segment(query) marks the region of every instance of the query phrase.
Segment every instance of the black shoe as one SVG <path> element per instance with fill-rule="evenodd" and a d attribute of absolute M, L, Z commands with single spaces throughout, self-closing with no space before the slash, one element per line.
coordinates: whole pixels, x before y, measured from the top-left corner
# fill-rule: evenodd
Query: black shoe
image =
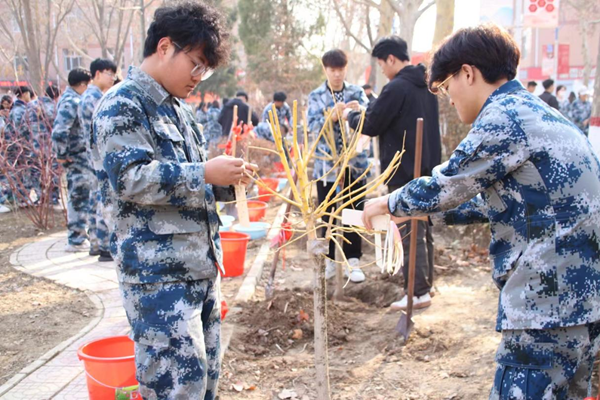
<path fill-rule="evenodd" d="M 97 256 L 101 255 L 101 251 L 98 249 L 90 249 L 89 254 L 91 256 Z"/>
<path fill-rule="evenodd" d="M 99 251 L 99 257 L 98 261 L 101 262 L 109 262 L 114 261 L 109 251 Z"/>

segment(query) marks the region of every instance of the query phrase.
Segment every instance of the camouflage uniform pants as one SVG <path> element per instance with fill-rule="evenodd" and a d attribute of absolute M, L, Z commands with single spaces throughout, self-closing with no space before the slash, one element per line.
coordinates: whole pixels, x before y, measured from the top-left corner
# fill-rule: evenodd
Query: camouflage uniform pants
<path fill-rule="evenodd" d="M 489 400 L 581 400 L 589 395 L 591 375 L 596 354 L 600 346 L 600 321 L 595 323 L 565 328 L 558 328 L 543 330 L 507 330 L 502 332 L 502 339 L 496 357 L 497 365 L 494 383 Z"/>
<path fill-rule="evenodd" d="M 109 252 L 109 236 L 107 224 L 105 223 L 101 208 L 102 202 L 99 184 L 98 172 L 96 171 L 92 179 L 90 187 L 89 214 L 88 222 L 89 224 L 89 232 L 90 242 L 92 249 L 99 249 L 100 251 Z"/>
<path fill-rule="evenodd" d="M 87 239 L 86 228 L 88 221 L 90 194 L 90 183 L 92 180 L 92 173 L 89 169 L 82 165 L 77 163 L 70 163 L 65 165 L 67 180 L 67 191 L 68 195 L 67 210 L 68 243 L 75 245 L 80 244 Z"/>
<path fill-rule="evenodd" d="M 132 339 L 135 343 L 136 374 L 140 387 L 140 392 L 145 400 L 182 400 L 186 399 L 205 400 L 215 400 L 220 369 L 220 336 L 221 320 L 220 277 L 196 281 L 159 283 L 153 284 L 136 284 L 120 283 L 121 293 L 129 322 L 132 327 Z"/>

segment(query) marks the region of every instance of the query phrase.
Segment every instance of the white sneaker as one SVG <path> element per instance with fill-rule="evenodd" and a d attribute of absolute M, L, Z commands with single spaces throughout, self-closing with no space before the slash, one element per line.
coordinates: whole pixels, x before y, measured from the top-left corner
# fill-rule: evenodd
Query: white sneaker
<path fill-rule="evenodd" d="M 58 211 L 63 211 L 65 208 L 61 205 L 63 204 L 56 204 L 52 205 L 53 210 Z"/>
<path fill-rule="evenodd" d="M 349 258 L 348 262 L 350 266 L 349 278 L 351 282 L 356 283 L 364 282 L 366 278 L 364 273 L 360 267 L 359 268 L 360 260 L 357 258 Z M 344 272 L 344 276 L 348 278 L 348 269 L 346 268 Z"/>
<path fill-rule="evenodd" d="M 413 297 L 413 309 L 420 309 L 428 307 L 431 305 L 431 298 L 429 293 L 418 297 L 416 296 Z M 402 310 L 407 310 L 407 294 L 399 301 L 395 302 L 390 305 L 390 309 L 395 311 Z"/>
<path fill-rule="evenodd" d="M 75 253 L 78 252 L 89 252 L 90 248 L 90 244 L 88 240 L 86 240 L 80 244 L 75 245 L 71 244 L 67 244 L 64 249 L 65 252 Z"/>
<path fill-rule="evenodd" d="M 4 205 L 1 205 L 0 203 L 0 213 L 6 213 L 11 212 L 11 209 L 8 207 Z"/>
<path fill-rule="evenodd" d="M 328 280 L 336 276 L 336 263 L 332 260 L 327 258 L 326 261 L 326 265 L 325 274 L 326 280 Z"/>

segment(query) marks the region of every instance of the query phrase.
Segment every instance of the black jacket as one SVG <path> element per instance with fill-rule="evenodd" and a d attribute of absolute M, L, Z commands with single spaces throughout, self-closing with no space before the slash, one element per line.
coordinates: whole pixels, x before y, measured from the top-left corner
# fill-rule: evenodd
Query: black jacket
<path fill-rule="evenodd" d="M 233 118 L 233 109 L 236 104 L 238 107 L 238 113 L 237 111 L 238 118 L 237 122 L 239 123 L 246 124 L 248 119 L 249 105 L 243 101 L 239 98 L 232 99 L 224 105 L 219 116 L 218 121 L 222 128 L 223 135 L 228 136 L 230 132 L 232 126 Z M 253 126 L 257 126 L 259 122 L 258 117 L 253 111 L 251 117 Z"/>
<path fill-rule="evenodd" d="M 382 171 L 389 165 L 396 151 L 401 151 L 406 131 L 405 147 L 406 151 L 403 155 L 401 165 L 389 182 L 389 186 L 403 186 L 414 178 L 414 154 L 416 134 L 416 119 L 422 117 L 424 121 L 423 146 L 422 154 L 421 175 L 430 176 L 433 168 L 441 163 L 441 140 L 439 126 L 439 117 L 438 102 L 435 96 L 428 91 L 425 79 L 425 67 L 421 64 L 416 66 L 410 65 L 405 67 L 385 86 L 375 102 L 369 104 L 362 133 L 372 137 L 379 136 L 379 146 Z M 351 112 L 348 118 L 350 126 L 354 129 L 359 125 L 360 112 Z"/>
<path fill-rule="evenodd" d="M 558 110 L 559 106 L 557 98 L 551 93 L 546 91 L 539 96 L 539 97 L 550 106 Z"/>

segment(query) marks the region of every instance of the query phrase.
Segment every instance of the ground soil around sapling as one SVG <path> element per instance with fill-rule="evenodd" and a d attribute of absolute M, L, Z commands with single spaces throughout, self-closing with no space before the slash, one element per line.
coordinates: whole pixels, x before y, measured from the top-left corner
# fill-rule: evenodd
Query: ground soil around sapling
<path fill-rule="evenodd" d="M 66 229 L 62 226 L 64 219 L 62 213 L 56 213 L 57 227 L 47 232 L 39 232 L 22 213 L 11 213 L 0 214 L 0 385 L 4 383 L 24 367 L 58 344 L 72 336 L 87 324 L 96 313 L 96 309 L 86 295 L 79 291 L 63 287 L 50 281 L 19 272 L 12 267 L 9 262 L 10 254 L 24 244 L 34 241 L 44 235 Z"/>
<path fill-rule="evenodd" d="M 452 234 L 437 235 L 435 296 L 431 307 L 414 313 L 415 330 L 407 343 L 395 332 L 400 314 L 386 307 L 389 302 L 397 300 L 402 293 L 400 283 L 381 273 L 375 265 L 364 267 L 367 281 L 358 285 L 349 283 L 345 290 L 346 302 L 328 301 L 328 331 L 331 393 L 334 400 L 449 399 L 482 399 L 488 397 L 495 370 L 494 355 L 501 336 L 494 331 L 498 291 L 491 281 L 489 264 L 485 250 L 478 242 L 471 240 L 456 242 Z M 307 400 L 316 398 L 313 346 L 312 268 L 304 247 L 286 251 L 286 269 L 276 271 L 274 298 L 265 301 L 260 286 L 257 291 L 257 301 L 243 305 L 231 318 L 236 327 L 223 363 L 220 391 L 220 399 L 296 399 Z M 365 246 L 362 263 L 369 264 L 373 254 Z M 464 237 L 463 232 L 456 232 L 456 238 Z"/>

